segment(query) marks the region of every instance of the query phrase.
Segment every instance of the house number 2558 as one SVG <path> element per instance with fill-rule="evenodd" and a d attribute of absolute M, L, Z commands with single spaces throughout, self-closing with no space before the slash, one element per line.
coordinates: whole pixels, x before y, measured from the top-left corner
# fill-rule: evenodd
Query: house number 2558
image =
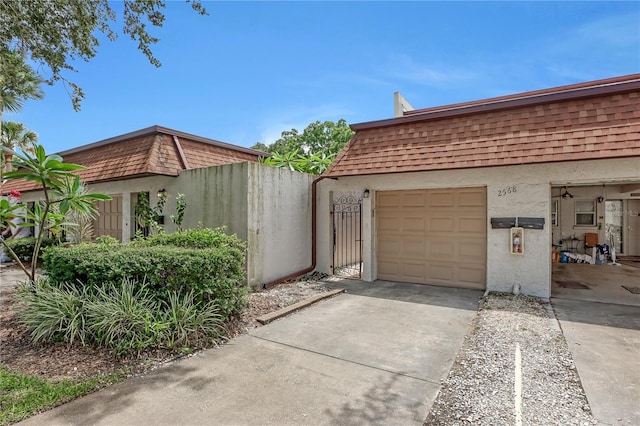
<path fill-rule="evenodd" d="M 513 193 L 516 193 L 516 186 L 510 186 L 508 187 L 502 188 L 498 190 L 498 195 L 499 197 L 506 196 Z"/>

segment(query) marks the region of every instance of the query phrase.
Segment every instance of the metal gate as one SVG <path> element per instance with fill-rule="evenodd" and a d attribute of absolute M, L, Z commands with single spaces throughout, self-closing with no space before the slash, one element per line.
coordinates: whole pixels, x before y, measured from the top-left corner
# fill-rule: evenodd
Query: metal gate
<path fill-rule="evenodd" d="M 332 270 L 334 275 L 353 278 L 361 278 L 362 274 L 362 240 L 361 236 L 362 230 L 362 199 L 351 194 L 338 197 L 333 204 L 332 211 L 333 235 L 333 261 Z"/>

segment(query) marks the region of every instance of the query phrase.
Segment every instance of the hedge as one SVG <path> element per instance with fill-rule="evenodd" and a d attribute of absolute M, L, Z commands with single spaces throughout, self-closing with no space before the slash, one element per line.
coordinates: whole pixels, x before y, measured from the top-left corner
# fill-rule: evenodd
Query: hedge
<path fill-rule="evenodd" d="M 23 238 L 4 239 L 7 244 L 16 254 L 22 261 L 31 261 L 36 239 L 33 237 L 25 237 Z M 41 249 L 59 244 L 57 240 L 52 238 L 43 238 L 41 245 Z M 42 261 L 43 251 L 41 251 L 38 259 Z"/>
<path fill-rule="evenodd" d="M 53 284 L 67 283 L 100 287 L 111 284 L 120 285 L 125 278 L 145 285 L 155 298 L 166 301 L 170 292 L 176 291 L 184 295 L 192 290 L 197 303 L 205 303 L 212 300 L 217 302 L 225 319 L 239 312 L 244 304 L 244 296 L 247 292 L 244 267 L 245 259 L 244 245 L 235 237 L 229 237 L 231 244 L 222 244 L 218 247 L 199 249 L 177 247 L 162 245 L 145 247 L 140 245 L 80 244 L 69 248 L 59 247 L 48 248 L 43 256 L 44 268 Z"/>
<path fill-rule="evenodd" d="M 149 237 L 133 240 L 130 244 L 137 247 L 146 247 L 162 245 L 196 249 L 222 247 L 236 248 L 241 250 L 245 250 L 245 243 L 240 240 L 236 235 L 227 235 L 225 226 L 217 228 L 212 228 L 190 229 L 169 234 L 163 233 L 147 236 Z"/>

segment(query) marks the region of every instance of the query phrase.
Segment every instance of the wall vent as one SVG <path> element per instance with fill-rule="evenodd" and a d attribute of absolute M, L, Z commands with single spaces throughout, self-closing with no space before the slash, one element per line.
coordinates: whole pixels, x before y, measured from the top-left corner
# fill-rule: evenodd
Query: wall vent
<path fill-rule="evenodd" d="M 631 193 L 630 196 L 633 197 L 640 197 L 640 193 Z"/>

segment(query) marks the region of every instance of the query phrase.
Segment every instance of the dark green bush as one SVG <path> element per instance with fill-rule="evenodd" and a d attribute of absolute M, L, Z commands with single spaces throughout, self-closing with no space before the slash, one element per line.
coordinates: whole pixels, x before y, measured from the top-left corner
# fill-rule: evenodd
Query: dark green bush
<path fill-rule="evenodd" d="M 131 242 L 132 246 L 140 247 L 161 246 L 171 246 L 197 249 L 226 247 L 244 250 L 246 245 L 236 235 L 227 235 L 225 227 L 215 228 L 189 229 L 169 234 L 162 233 L 135 240 Z"/>
<path fill-rule="evenodd" d="M 247 292 L 244 267 L 245 259 L 244 245 L 234 237 L 229 237 L 231 244 L 221 243 L 219 247 L 202 249 L 184 248 L 167 245 L 148 246 L 126 245 L 82 244 L 68 248 L 60 247 L 49 248 L 44 255 L 44 267 L 53 284 L 70 283 L 81 286 L 101 287 L 110 284 L 120 285 L 125 278 L 143 284 L 153 297 L 159 301 L 168 302 L 170 292 L 181 294 L 193 293 L 196 305 L 203 304 L 211 301 L 215 301 L 225 319 L 239 312 L 244 305 L 244 297 Z"/>
<path fill-rule="evenodd" d="M 16 254 L 22 261 L 30 261 L 32 256 L 35 244 L 36 239 L 33 237 L 27 237 L 23 238 L 5 239 L 7 244 Z M 58 245 L 58 240 L 51 238 L 44 238 L 41 244 L 41 247 L 44 248 L 56 245 Z M 42 260 L 42 252 L 41 250 L 39 260 Z"/>

